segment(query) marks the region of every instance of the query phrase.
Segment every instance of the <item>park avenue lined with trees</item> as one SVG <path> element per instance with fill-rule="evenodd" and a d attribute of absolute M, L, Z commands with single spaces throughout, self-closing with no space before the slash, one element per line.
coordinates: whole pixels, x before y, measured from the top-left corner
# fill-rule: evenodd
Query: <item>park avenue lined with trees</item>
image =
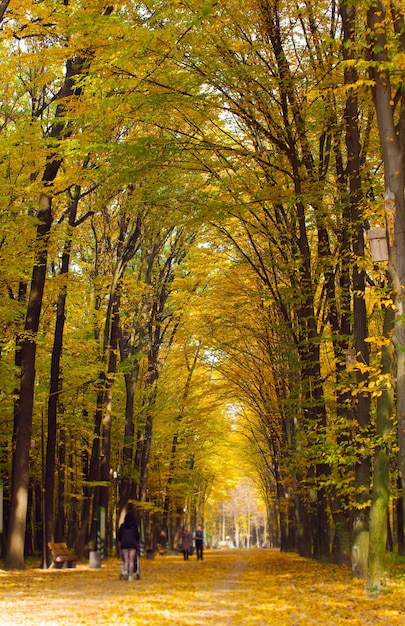
<path fill-rule="evenodd" d="M 5 570 L 23 570 L 28 556 L 42 553 L 48 565 L 47 542 L 66 541 L 81 558 L 90 550 L 113 554 L 116 525 L 129 502 L 137 509 L 145 548 L 154 548 L 164 534 L 171 550 L 181 525 L 203 523 L 208 544 L 228 540 L 242 546 L 265 543 L 300 556 L 351 567 L 352 575 L 376 590 L 383 586 L 387 547 L 404 555 L 405 400 L 404 323 L 405 255 L 404 159 L 405 147 L 405 31 L 403 2 L 309 0 L 293 4 L 278 0 L 159 0 L 109 3 L 103 0 L 0 1 L 2 82 L 0 116 L 1 209 L 0 214 L 1 425 L 0 472 L 3 495 L 2 556 Z"/>

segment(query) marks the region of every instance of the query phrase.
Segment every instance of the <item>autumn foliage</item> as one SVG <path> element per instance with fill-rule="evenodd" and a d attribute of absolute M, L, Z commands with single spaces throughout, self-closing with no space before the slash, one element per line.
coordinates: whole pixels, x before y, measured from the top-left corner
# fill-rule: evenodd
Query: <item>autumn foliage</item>
<path fill-rule="evenodd" d="M 142 579 L 131 582 L 118 580 L 119 566 L 118 559 L 108 559 L 100 569 L 89 569 L 87 565 L 79 564 L 76 570 L 42 570 L 30 568 L 21 573 L 6 573 L 0 570 L 0 600 L 1 622 L 3 626 L 22 624 L 37 626 L 41 624 L 61 626 L 103 624 L 155 626 L 159 624 L 197 626 L 228 624 L 236 626 L 313 626 L 317 625 L 340 626 L 347 623 L 351 626 L 398 626 L 405 623 L 405 583 L 400 571 L 391 570 L 391 581 L 384 595 L 376 597 L 367 593 L 361 581 L 352 581 L 350 571 L 346 568 L 319 563 L 269 549 L 227 550 L 206 551 L 204 562 L 198 562 L 194 556 L 187 563 L 179 556 L 156 557 L 153 561 L 142 559 Z"/>
<path fill-rule="evenodd" d="M 202 524 L 209 547 L 233 542 L 239 547 L 266 544 L 307 557 L 347 565 L 373 589 L 382 585 L 386 551 L 405 552 L 404 529 L 405 425 L 404 348 L 405 220 L 403 157 L 405 151 L 403 74 L 405 53 L 403 6 L 394 1 L 389 13 L 381 2 L 322 1 L 292 4 L 284 0 L 152 0 L 144 2 L 81 0 L 0 1 L 0 60 L 3 74 L 0 114 L 0 478 L 4 501 L 4 530 L 1 547 L 5 570 L 24 570 L 26 558 L 43 554 L 44 566 L 50 563 L 47 543 L 64 540 L 82 558 L 96 549 L 105 556 L 114 554 L 117 526 L 130 505 L 135 509 L 145 547 L 154 548 L 162 539 L 173 550 L 182 524 Z M 382 231 L 388 254 L 376 261 L 369 246 L 374 230 Z"/>

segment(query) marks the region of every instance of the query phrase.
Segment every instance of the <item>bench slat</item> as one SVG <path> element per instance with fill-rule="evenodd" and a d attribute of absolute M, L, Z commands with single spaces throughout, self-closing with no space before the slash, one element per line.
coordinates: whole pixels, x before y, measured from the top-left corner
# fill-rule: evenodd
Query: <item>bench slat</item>
<path fill-rule="evenodd" d="M 77 556 L 70 553 L 66 544 L 64 543 L 53 543 L 49 542 L 48 547 L 51 553 L 53 560 L 51 567 L 64 567 L 65 564 L 70 568 L 75 566 L 77 560 L 79 560 Z"/>

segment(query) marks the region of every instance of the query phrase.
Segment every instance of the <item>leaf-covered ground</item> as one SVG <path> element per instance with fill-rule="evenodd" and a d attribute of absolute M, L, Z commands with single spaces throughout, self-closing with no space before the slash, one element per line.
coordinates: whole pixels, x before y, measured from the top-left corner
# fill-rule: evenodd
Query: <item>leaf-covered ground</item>
<path fill-rule="evenodd" d="M 7 572 L 0 570 L 0 622 L 1 626 L 30 625 L 115 625 L 166 625 L 193 626 L 201 625 L 286 626 L 338 625 L 347 624 L 355 626 L 376 625 L 393 626 L 405 623 L 405 581 L 399 568 L 392 573 L 385 593 L 375 597 L 368 595 L 363 582 L 351 580 L 350 570 L 303 559 L 293 554 L 281 554 L 275 550 L 206 551 L 204 561 L 197 561 L 193 556 L 187 563 L 179 556 L 167 556 L 141 561 L 142 573 L 141 580 L 119 581 L 120 562 L 115 558 L 103 562 L 101 569 L 91 569 L 82 563 L 74 570 L 42 570 L 28 567 L 24 572 Z"/>

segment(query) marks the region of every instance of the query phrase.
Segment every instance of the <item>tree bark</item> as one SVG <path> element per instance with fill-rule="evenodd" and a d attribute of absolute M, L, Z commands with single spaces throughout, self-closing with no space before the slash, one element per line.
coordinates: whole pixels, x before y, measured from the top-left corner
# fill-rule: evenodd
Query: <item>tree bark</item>
<path fill-rule="evenodd" d="M 388 510 L 390 491 L 390 452 L 389 437 L 392 431 L 392 416 L 394 401 L 394 395 L 393 386 L 389 386 L 387 381 L 377 402 L 377 444 L 374 455 L 374 477 L 372 495 L 372 502 L 370 514 L 370 536 L 369 563 L 367 585 L 370 590 L 381 590 L 384 585 L 384 581 L 387 541 Z M 391 342 L 382 348 L 382 374 L 391 375 L 394 365 L 394 349 Z M 391 307 L 385 309 L 384 326 L 384 336 L 390 339 L 394 325 L 395 314 Z"/>
<path fill-rule="evenodd" d="M 29 475 L 29 453 L 31 441 L 35 377 L 36 347 L 36 336 L 38 331 L 46 276 L 48 249 L 48 240 L 53 220 L 51 195 L 43 191 L 40 197 L 37 214 L 36 247 L 24 331 L 25 336 L 21 346 L 21 373 L 19 397 L 16 404 L 13 433 L 12 480 L 9 530 L 7 540 L 5 567 L 9 569 L 24 569 L 24 537 L 26 526 L 27 498 Z M 67 60 L 65 80 L 57 96 L 60 101 L 56 109 L 55 122 L 49 133 L 50 139 L 58 139 L 69 135 L 65 119 L 64 98 L 80 94 L 81 90 L 74 85 L 74 78 L 82 71 L 83 59 L 77 58 Z M 43 172 L 42 181 L 45 187 L 54 181 L 58 173 L 62 160 L 55 153 L 51 153 Z"/>
<path fill-rule="evenodd" d="M 369 350 L 366 340 L 368 335 L 367 318 L 364 295 L 365 291 L 365 272 L 359 268 L 359 263 L 364 256 L 364 243 L 363 222 L 361 213 L 362 193 L 360 172 L 361 168 L 360 157 L 361 153 L 359 129 L 358 125 L 359 113 L 357 94 L 354 89 L 348 92 L 344 114 L 346 134 L 347 160 L 347 174 L 349 189 L 350 220 L 353 231 L 352 242 L 354 261 L 352 273 L 353 301 L 353 329 L 356 354 L 360 354 L 361 361 L 367 365 L 369 364 Z M 359 457 L 355 465 L 356 505 L 354 515 L 352 556 L 352 572 L 355 577 L 365 578 L 367 573 L 369 535 L 369 509 L 368 505 L 370 485 L 370 460 L 368 454 Z M 353 46 L 355 42 L 356 9 L 355 4 L 343 1 L 340 6 L 344 36 L 343 55 L 344 60 L 355 60 Z M 370 400 L 368 392 L 358 395 L 355 409 L 357 422 L 365 438 L 370 418 Z M 344 74 L 345 86 L 354 85 L 358 79 L 356 66 L 351 63 L 345 67 Z M 359 383 L 364 382 L 368 375 L 359 369 L 356 374 Z"/>
<path fill-rule="evenodd" d="M 140 216 L 136 216 L 133 221 L 129 220 L 124 211 L 120 218 L 120 228 L 115 263 L 115 269 L 113 274 L 103 334 L 102 356 L 100 365 L 105 368 L 99 372 L 102 383 L 98 388 L 95 421 L 94 437 L 91 460 L 91 480 L 99 480 L 103 483 L 94 490 L 92 506 L 92 517 L 90 523 L 90 534 L 89 543 L 94 550 L 97 542 L 98 510 L 99 506 L 103 507 L 108 521 L 109 490 L 111 478 L 110 468 L 111 432 L 111 416 L 113 396 L 113 388 L 117 367 L 119 340 L 119 319 L 121 296 L 121 281 L 128 263 L 136 253 L 139 247 L 142 233 Z M 88 521 L 88 515 L 82 519 L 82 527 L 80 532 L 82 547 Z M 95 441 L 101 437 L 101 445 Z M 111 534 L 107 531 L 106 538 Z"/>
<path fill-rule="evenodd" d="M 57 411 L 59 396 L 61 390 L 61 379 L 60 364 L 62 355 L 63 337 L 66 316 L 65 312 L 66 308 L 67 288 L 64 284 L 60 290 L 57 301 L 54 337 L 51 360 L 50 384 L 48 402 L 47 440 L 45 464 L 44 507 L 45 540 L 47 544 L 54 541 L 55 522 L 54 514 L 55 455 L 56 451 L 57 427 Z M 63 251 L 60 275 L 67 275 L 69 270 L 70 256 L 72 241 L 70 231 Z M 69 206 L 69 229 L 73 228 L 76 218 L 80 190 L 76 187 L 75 194 Z M 47 550 L 46 564 L 50 565 L 50 556 Z M 65 537 L 62 535 L 57 537 L 58 541 L 66 541 Z"/>
<path fill-rule="evenodd" d="M 403 556 L 405 555 L 405 544 L 404 521 L 404 512 L 402 492 L 402 483 L 400 477 L 398 477 L 397 484 L 399 495 L 396 499 L 394 505 L 395 507 L 396 525 L 397 543 L 398 555 Z"/>
<path fill-rule="evenodd" d="M 399 122 L 396 126 L 394 118 L 395 109 L 393 105 L 393 98 L 389 71 L 386 66 L 388 59 L 388 45 L 386 33 L 383 27 L 387 19 L 384 2 L 375 2 L 368 10 L 367 18 L 370 35 L 370 56 L 373 63 L 369 71 L 374 84 L 372 90 L 377 118 L 380 142 L 383 157 L 385 185 L 385 201 L 389 251 L 389 271 L 393 287 L 396 317 L 393 339 L 396 351 L 397 373 L 397 385 L 396 389 L 399 451 L 399 469 L 402 485 L 402 494 L 405 501 L 405 366 L 403 349 L 405 345 L 405 236 L 405 202 L 404 198 L 405 178 L 404 156 L 405 152 L 405 98 L 402 90 L 399 99 Z M 403 32 L 403 16 L 400 6 L 393 5 L 392 14 L 394 28 L 398 36 L 398 47 L 402 54 L 405 50 L 405 38 Z"/>
<path fill-rule="evenodd" d="M 5 569 L 24 569 L 24 545 L 26 526 L 29 478 L 29 456 L 31 444 L 35 377 L 36 345 L 36 335 L 38 331 L 46 273 L 48 239 L 52 222 L 51 200 L 49 196 L 42 194 L 38 214 L 38 223 L 36 235 L 36 251 L 24 330 L 24 338 L 21 345 L 21 371 L 19 397 L 16 404 L 13 433 L 12 476 L 12 484 L 9 525 L 6 549 Z"/>

